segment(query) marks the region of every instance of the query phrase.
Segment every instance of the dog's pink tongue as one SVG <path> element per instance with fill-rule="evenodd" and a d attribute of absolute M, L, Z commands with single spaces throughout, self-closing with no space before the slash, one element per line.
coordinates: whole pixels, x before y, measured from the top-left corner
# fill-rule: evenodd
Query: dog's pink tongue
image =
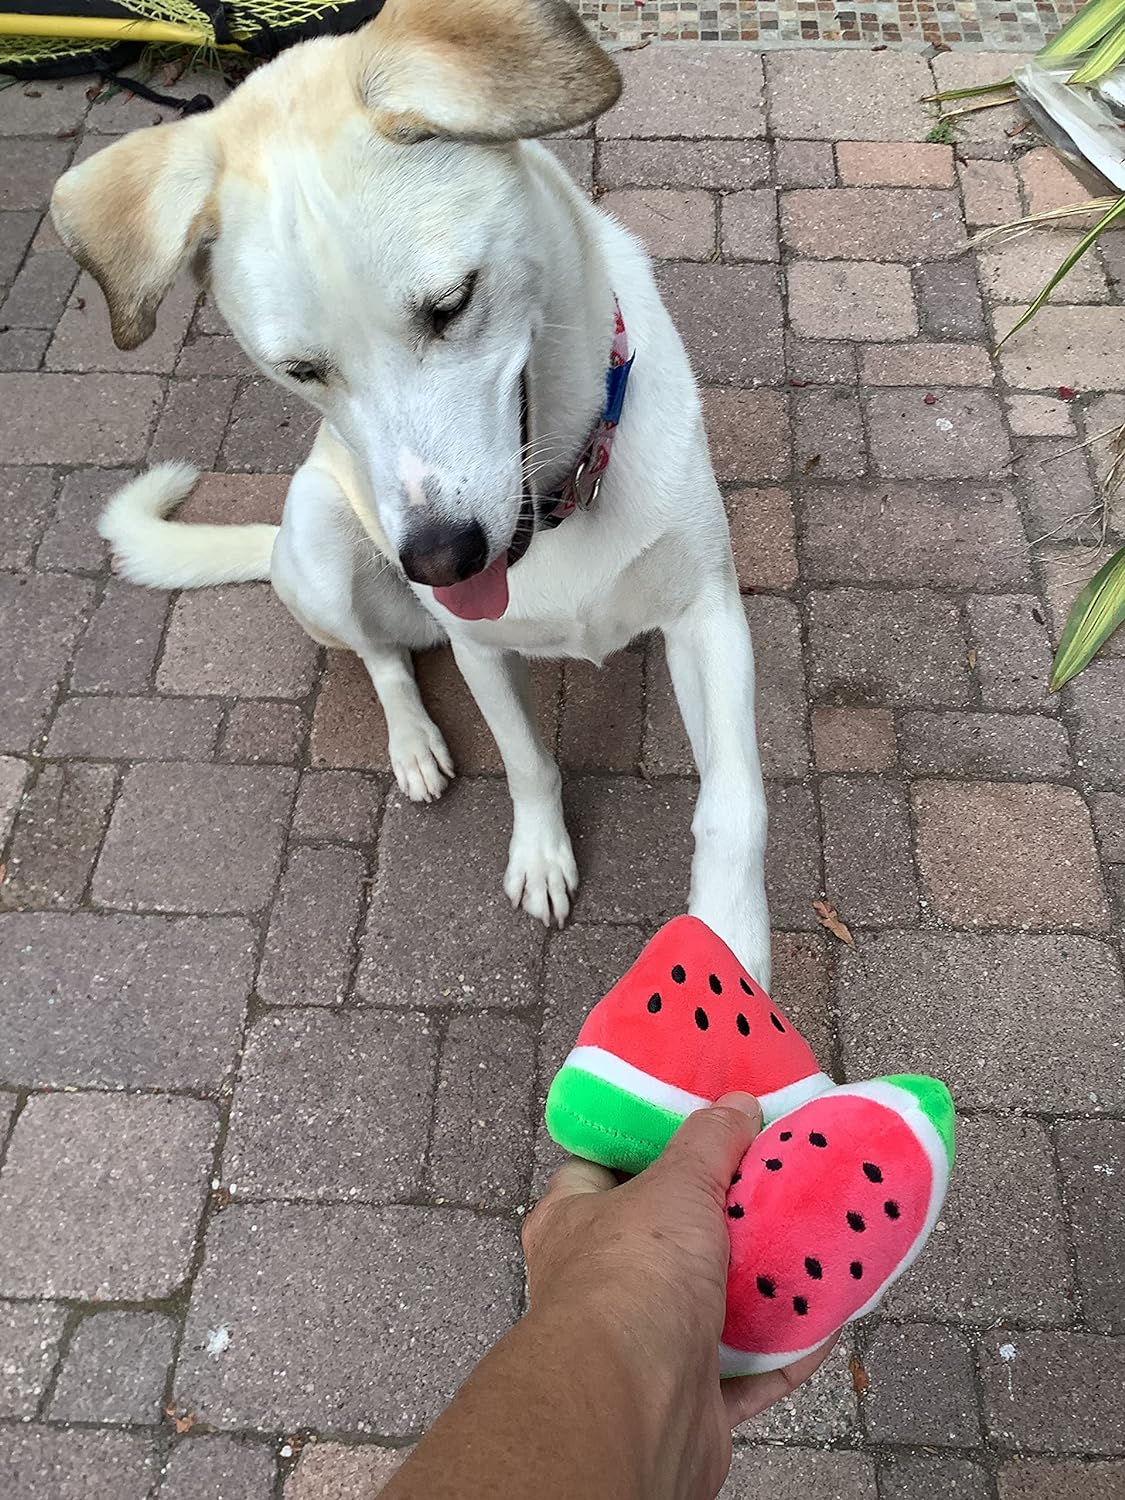
<path fill-rule="evenodd" d="M 462 582 L 451 586 L 434 588 L 433 592 L 439 603 L 457 617 L 465 620 L 498 619 L 504 614 L 509 602 L 509 592 L 507 579 L 508 563 L 507 553 L 502 553 L 497 559 L 481 572 Z"/>

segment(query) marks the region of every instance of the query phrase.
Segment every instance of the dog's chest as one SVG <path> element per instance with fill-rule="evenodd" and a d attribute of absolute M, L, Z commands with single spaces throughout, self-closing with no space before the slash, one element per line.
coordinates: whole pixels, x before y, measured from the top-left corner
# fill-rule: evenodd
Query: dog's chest
<path fill-rule="evenodd" d="M 524 616 L 510 612 L 504 619 L 494 622 L 477 622 L 467 627 L 466 632 L 483 644 L 538 657 L 584 659 L 600 665 L 613 653 L 623 648 L 636 636 L 653 627 L 653 623 L 638 611 L 600 611 L 596 617 L 545 613 Z"/>
<path fill-rule="evenodd" d="M 638 636 L 662 627 L 683 608 L 682 586 L 686 570 L 672 568 L 673 545 L 664 538 L 619 571 L 598 569 L 593 556 L 553 569 L 540 564 L 517 577 L 518 570 L 513 570 L 510 608 L 500 620 L 458 626 L 483 643 L 533 656 L 588 660 L 599 665 Z"/>

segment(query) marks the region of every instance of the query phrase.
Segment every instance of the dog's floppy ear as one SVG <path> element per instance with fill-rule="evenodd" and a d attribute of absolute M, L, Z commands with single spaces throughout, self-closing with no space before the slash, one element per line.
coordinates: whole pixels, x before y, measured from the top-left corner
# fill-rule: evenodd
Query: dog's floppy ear
<path fill-rule="evenodd" d="M 98 282 L 107 300 L 115 344 L 122 349 L 134 349 L 154 331 L 156 309 L 190 256 L 214 228 L 212 198 L 218 172 L 207 118 L 193 117 L 180 122 L 138 130 L 67 171 L 55 186 L 51 204 L 52 221 L 69 252 Z"/>
<path fill-rule="evenodd" d="M 487 144 L 542 136 L 588 122 L 609 108 L 621 93 L 621 77 L 615 64 L 591 37 L 567 0 L 388 0 L 380 14 L 361 34 L 365 55 L 360 89 L 381 133 L 400 144 L 440 136 Z"/>

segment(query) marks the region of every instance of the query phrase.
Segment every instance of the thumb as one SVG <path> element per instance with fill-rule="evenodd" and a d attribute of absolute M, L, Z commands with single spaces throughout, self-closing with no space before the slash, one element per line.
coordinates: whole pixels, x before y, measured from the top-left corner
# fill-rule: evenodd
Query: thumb
<path fill-rule="evenodd" d="M 740 1162 L 762 1127 L 763 1119 L 760 1105 L 753 1096 L 743 1093 L 730 1093 L 721 1097 L 713 1106 L 690 1115 L 669 1142 L 657 1164 L 658 1169 L 686 1174 L 694 1180 L 706 1182 L 725 1193 Z"/>

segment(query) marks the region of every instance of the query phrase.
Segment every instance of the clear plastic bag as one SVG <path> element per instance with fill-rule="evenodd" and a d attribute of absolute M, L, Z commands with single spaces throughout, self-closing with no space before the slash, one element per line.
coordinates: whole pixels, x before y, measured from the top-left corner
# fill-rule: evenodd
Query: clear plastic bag
<path fill-rule="evenodd" d="M 1075 71 L 1075 61 L 1049 63 L 1037 59 L 1014 70 L 1012 78 L 1020 98 L 1046 140 L 1058 152 L 1094 197 L 1115 196 L 1125 190 L 1125 66 L 1117 69 L 1092 86 L 1067 84 Z"/>

